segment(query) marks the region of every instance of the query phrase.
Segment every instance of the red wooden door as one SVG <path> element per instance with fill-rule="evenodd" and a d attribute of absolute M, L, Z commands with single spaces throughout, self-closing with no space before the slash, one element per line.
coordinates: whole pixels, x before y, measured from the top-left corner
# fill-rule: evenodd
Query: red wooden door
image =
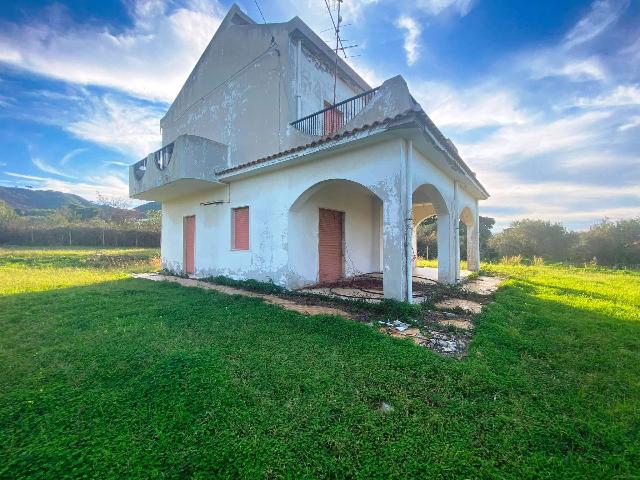
<path fill-rule="evenodd" d="M 191 274 L 195 273 L 194 259 L 195 255 L 195 216 L 185 216 L 183 222 L 183 232 L 184 254 L 184 273 Z"/>
<path fill-rule="evenodd" d="M 330 283 L 339 280 L 343 275 L 343 235 L 344 213 L 342 212 L 320 208 L 319 211 L 319 279 L 320 283 Z"/>

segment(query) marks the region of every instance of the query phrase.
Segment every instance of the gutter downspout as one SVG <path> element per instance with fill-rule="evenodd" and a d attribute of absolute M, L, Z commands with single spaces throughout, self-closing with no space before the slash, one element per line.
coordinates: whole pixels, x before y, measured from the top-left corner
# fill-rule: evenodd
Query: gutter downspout
<path fill-rule="evenodd" d="M 406 208 L 404 213 L 405 245 L 405 262 L 406 294 L 406 301 L 412 303 L 412 275 L 413 271 L 412 267 L 413 259 L 413 243 L 412 239 L 413 231 L 412 204 L 412 174 L 413 152 L 413 140 L 409 139 L 406 143 L 405 159 L 406 163 L 405 168 L 405 202 Z"/>
<path fill-rule="evenodd" d="M 295 87 L 296 109 L 296 120 L 301 118 L 301 54 L 302 56 L 301 48 L 302 40 L 298 38 L 296 49 L 296 83 Z"/>
<path fill-rule="evenodd" d="M 453 231 L 454 235 L 453 240 L 454 279 L 457 284 L 460 280 L 460 248 L 459 237 L 460 223 L 457 200 L 458 196 L 458 181 L 454 180 L 453 216 L 452 220 L 453 224 Z"/>

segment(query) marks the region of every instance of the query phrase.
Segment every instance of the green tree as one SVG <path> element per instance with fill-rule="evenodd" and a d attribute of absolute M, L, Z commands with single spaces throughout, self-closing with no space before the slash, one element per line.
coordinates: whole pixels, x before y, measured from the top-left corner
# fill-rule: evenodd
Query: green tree
<path fill-rule="evenodd" d="M 7 205 L 4 201 L 0 201 L 0 226 L 4 227 L 16 221 L 18 216 L 12 208 Z"/>
<path fill-rule="evenodd" d="M 513 221 L 508 228 L 490 238 L 488 244 L 490 248 L 494 249 L 498 257 L 519 255 L 530 259 L 536 256 L 555 261 L 560 261 L 568 259 L 570 249 L 577 242 L 577 234 L 570 232 L 560 223 L 552 223 L 548 221 L 527 219 Z"/>
<path fill-rule="evenodd" d="M 587 261 L 595 259 L 598 264 L 607 265 L 640 265 L 640 217 L 633 219 L 613 221 L 606 219 L 597 224 L 591 226 L 589 230 L 580 234 L 580 241 L 574 250 L 574 257 L 580 260 Z"/>

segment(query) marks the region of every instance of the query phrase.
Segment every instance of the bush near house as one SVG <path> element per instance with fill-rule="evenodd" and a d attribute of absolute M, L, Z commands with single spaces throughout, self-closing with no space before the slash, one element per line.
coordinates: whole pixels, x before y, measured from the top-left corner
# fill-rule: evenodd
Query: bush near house
<path fill-rule="evenodd" d="M 475 334 L 466 359 L 445 358 L 405 340 L 394 339 L 365 324 L 330 316 L 305 316 L 248 298 L 176 285 L 129 278 L 127 272 L 157 270 L 157 251 L 138 249 L 0 249 L 0 459 L 0 478 L 546 478 L 634 478 L 640 470 L 639 410 L 640 389 L 640 271 L 548 265 L 537 266 L 485 264 L 483 269 L 510 277 L 475 322 Z"/>

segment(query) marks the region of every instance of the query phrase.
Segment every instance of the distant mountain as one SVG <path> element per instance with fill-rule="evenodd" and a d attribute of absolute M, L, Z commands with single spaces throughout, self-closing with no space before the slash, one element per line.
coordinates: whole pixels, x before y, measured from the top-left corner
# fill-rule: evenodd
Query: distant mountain
<path fill-rule="evenodd" d="M 0 200 L 5 202 L 8 206 L 19 212 L 27 212 L 31 210 L 56 209 L 67 207 L 92 207 L 93 203 L 77 195 L 49 190 L 33 190 L 24 188 L 10 187 L 0 187 Z"/>
<path fill-rule="evenodd" d="M 136 210 L 140 212 L 145 212 L 150 211 L 161 210 L 161 204 L 158 202 L 153 201 L 138 206 L 133 208 Z"/>
<path fill-rule="evenodd" d="M 53 210 L 66 208 L 74 211 L 85 218 L 91 218 L 97 215 L 104 217 L 135 218 L 143 218 L 147 211 L 161 210 L 161 204 L 157 202 L 149 202 L 138 206 L 132 209 L 125 209 L 107 205 L 98 205 L 78 195 L 49 190 L 34 190 L 25 188 L 5 187 L 0 187 L 0 201 L 3 201 L 20 215 L 31 216 L 37 216 L 48 215 Z"/>

